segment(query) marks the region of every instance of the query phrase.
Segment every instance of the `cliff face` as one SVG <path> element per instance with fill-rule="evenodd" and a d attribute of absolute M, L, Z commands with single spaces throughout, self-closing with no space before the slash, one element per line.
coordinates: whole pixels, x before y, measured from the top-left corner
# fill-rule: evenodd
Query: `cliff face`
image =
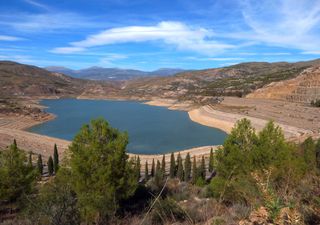
<path fill-rule="evenodd" d="M 279 100 L 284 100 L 292 102 L 310 103 L 313 100 L 320 99 L 320 66 L 314 66 L 303 71 L 295 78 L 278 82 L 272 83 L 247 95 L 246 97 L 249 98 L 274 99 Z"/>

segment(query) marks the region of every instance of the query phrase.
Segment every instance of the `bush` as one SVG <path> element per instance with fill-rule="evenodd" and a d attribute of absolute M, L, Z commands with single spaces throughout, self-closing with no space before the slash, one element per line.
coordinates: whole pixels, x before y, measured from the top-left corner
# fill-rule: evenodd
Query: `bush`
<path fill-rule="evenodd" d="M 150 223 L 153 224 L 164 224 L 169 223 L 180 222 L 184 221 L 188 219 L 188 217 L 186 213 L 173 199 L 169 198 L 164 198 L 166 199 L 160 199 L 155 203 L 154 207 L 151 212 L 149 218 Z"/>
<path fill-rule="evenodd" d="M 69 180 L 69 178 L 71 175 L 68 171 L 61 169 L 55 179 L 48 182 L 41 188 L 39 193 L 34 200 L 30 203 L 29 208 L 26 213 L 26 217 L 31 220 L 33 224 L 44 224 L 57 225 L 61 224 L 68 225 L 73 225 L 80 224 L 80 214 L 79 209 L 77 203 L 77 197 Z"/>
<path fill-rule="evenodd" d="M 213 196 L 229 203 L 240 203 L 254 206 L 255 204 L 262 203 L 272 197 L 270 193 L 274 192 L 285 199 L 300 182 L 307 170 L 307 165 L 312 169 L 315 165 L 315 157 L 314 144 L 309 144 L 310 140 L 305 142 L 303 149 L 302 158 L 299 154 L 298 148 L 294 145 L 286 142 L 281 129 L 272 122 L 268 123 L 261 132 L 256 135 L 249 121 L 245 119 L 239 121 L 233 129 L 223 145 L 223 149 L 219 149 L 216 156 L 217 162 L 217 176 L 213 178 L 210 185 L 211 191 Z"/>

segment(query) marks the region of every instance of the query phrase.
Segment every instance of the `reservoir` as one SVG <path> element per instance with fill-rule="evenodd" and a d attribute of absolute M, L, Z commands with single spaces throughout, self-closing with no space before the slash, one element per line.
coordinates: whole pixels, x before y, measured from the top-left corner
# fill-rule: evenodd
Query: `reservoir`
<path fill-rule="evenodd" d="M 221 130 L 201 125 L 190 120 L 187 112 L 181 111 L 175 111 L 162 107 L 153 106 L 131 101 L 92 100 L 62 99 L 55 99 L 53 100 L 44 100 L 40 103 L 47 107 L 45 110 L 56 115 L 56 119 L 35 126 L 30 128 L 29 131 L 40 134 L 68 140 L 72 140 L 75 135 L 84 124 L 88 124 L 91 120 L 101 117 L 107 120 L 111 126 L 122 131 L 127 131 L 129 135 L 129 144 L 127 148 L 128 152 L 140 154 L 159 154 L 183 150 L 195 147 L 210 145 L 218 145 L 223 144 L 227 134 Z"/>

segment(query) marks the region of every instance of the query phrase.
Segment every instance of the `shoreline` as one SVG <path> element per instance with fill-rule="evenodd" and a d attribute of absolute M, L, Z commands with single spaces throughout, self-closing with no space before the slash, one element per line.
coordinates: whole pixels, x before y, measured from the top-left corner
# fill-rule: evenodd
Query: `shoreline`
<path fill-rule="evenodd" d="M 12 143 L 13 139 L 16 138 L 19 145 L 23 149 L 34 152 L 39 154 L 43 154 L 45 158 L 52 154 L 53 154 L 53 146 L 56 143 L 62 155 L 65 152 L 71 142 L 66 140 L 56 138 L 38 134 L 27 131 L 28 128 L 48 121 L 57 117 L 49 112 L 46 117 L 40 118 L 37 120 L 31 117 L 14 115 L 8 116 L 0 114 L 0 148 L 4 148 Z M 193 121 L 202 125 L 219 129 L 229 134 L 236 121 L 242 118 L 246 118 L 250 119 L 253 126 L 256 130 L 260 131 L 268 121 L 257 118 L 234 113 L 219 111 L 210 106 L 202 106 L 198 107 L 190 102 L 181 102 L 177 100 L 167 99 L 161 99 L 157 98 L 149 101 L 143 101 L 135 100 L 144 104 L 161 107 L 165 107 L 171 110 L 179 110 L 188 112 L 189 118 Z M 293 139 L 301 137 L 303 135 L 310 135 L 312 131 L 283 124 L 277 123 L 283 130 L 287 139 Z M 211 147 L 215 151 L 220 145 L 214 146 L 206 146 L 196 147 L 179 151 L 171 151 L 176 154 L 180 151 L 181 156 L 185 156 L 188 152 L 193 156 L 200 157 L 209 155 Z M 153 159 L 158 160 L 162 160 L 163 154 L 141 154 L 127 153 L 131 158 L 139 155 L 142 164 Z M 171 152 L 169 153 L 165 153 L 166 161 L 169 162 Z M 37 103 L 39 107 L 43 107 L 40 103 L 41 99 L 32 99 Z M 132 99 L 110 99 L 113 100 L 134 100 Z"/>
<path fill-rule="evenodd" d="M 30 152 L 43 155 L 44 159 L 46 159 L 53 154 L 53 147 L 56 143 L 62 158 L 70 143 L 71 145 L 71 141 L 30 132 L 28 129 L 39 124 L 55 119 L 56 115 L 47 112 L 47 116 L 36 120 L 29 116 L 5 115 L 0 115 L 0 148 L 4 149 L 12 143 L 13 139 L 16 139 L 19 147 L 24 150 Z M 180 153 L 183 158 L 189 153 L 193 157 L 199 158 L 203 156 L 208 157 L 210 153 L 211 148 L 214 150 L 221 146 L 219 145 L 214 145 L 212 146 L 202 146 L 181 150 L 174 150 L 167 153 L 151 154 L 144 154 L 128 153 L 129 157 L 134 157 L 139 156 L 142 164 L 146 162 L 151 163 L 152 159 L 161 161 L 164 154 L 167 162 L 170 162 L 170 156 L 172 152 L 176 155 Z M 190 108 L 196 108 L 188 103 L 181 104 L 176 102 L 173 106 L 174 102 L 156 101 L 138 101 L 142 104 L 146 104 L 156 106 L 165 107 L 171 110 L 179 110 L 186 111 Z M 38 98 L 33 100 L 40 109 L 45 107 L 39 102 L 43 99 L 59 99 L 57 98 L 44 98 L 40 99 Z M 123 101 L 127 99 L 110 99 L 115 100 Z M 100 99 L 104 101 L 108 99 Z M 80 99 L 86 99 L 85 97 Z"/>

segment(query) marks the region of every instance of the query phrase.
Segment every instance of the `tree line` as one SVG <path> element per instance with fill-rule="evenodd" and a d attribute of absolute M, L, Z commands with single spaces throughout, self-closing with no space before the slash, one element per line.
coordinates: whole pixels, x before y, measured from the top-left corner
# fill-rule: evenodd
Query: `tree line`
<path fill-rule="evenodd" d="M 190 153 L 187 153 L 185 159 L 183 160 L 179 152 L 176 158 L 174 153 L 171 153 L 169 165 L 169 170 L 166 170 L 166 159 L 164 154 L 162 157 L 161 164 L 159 160 L 155 161 L 153 158 L 151 165 L 146 159 L 144 170 L 144 176 L 141 176 L 141 168 L 140 157 L 138 156 L 134 158 L 136 174 L 138 179 L 142 178 L 145 182 L 154 177 L 157 180 L 162 180 L 166 177 L 173 179 L 178 179 L 182 182 L 190 182 L 194 184 L 203 185 L 206 181 L 206 176 L 207 170 L 209 173 L 209 179 L 214 171 L 214 155 L 213 150 L 211 147 L 208 164 L 207 168 L 204 154 L 201 158 L 200 163 L 195 156 L 191 159 Z"/>

